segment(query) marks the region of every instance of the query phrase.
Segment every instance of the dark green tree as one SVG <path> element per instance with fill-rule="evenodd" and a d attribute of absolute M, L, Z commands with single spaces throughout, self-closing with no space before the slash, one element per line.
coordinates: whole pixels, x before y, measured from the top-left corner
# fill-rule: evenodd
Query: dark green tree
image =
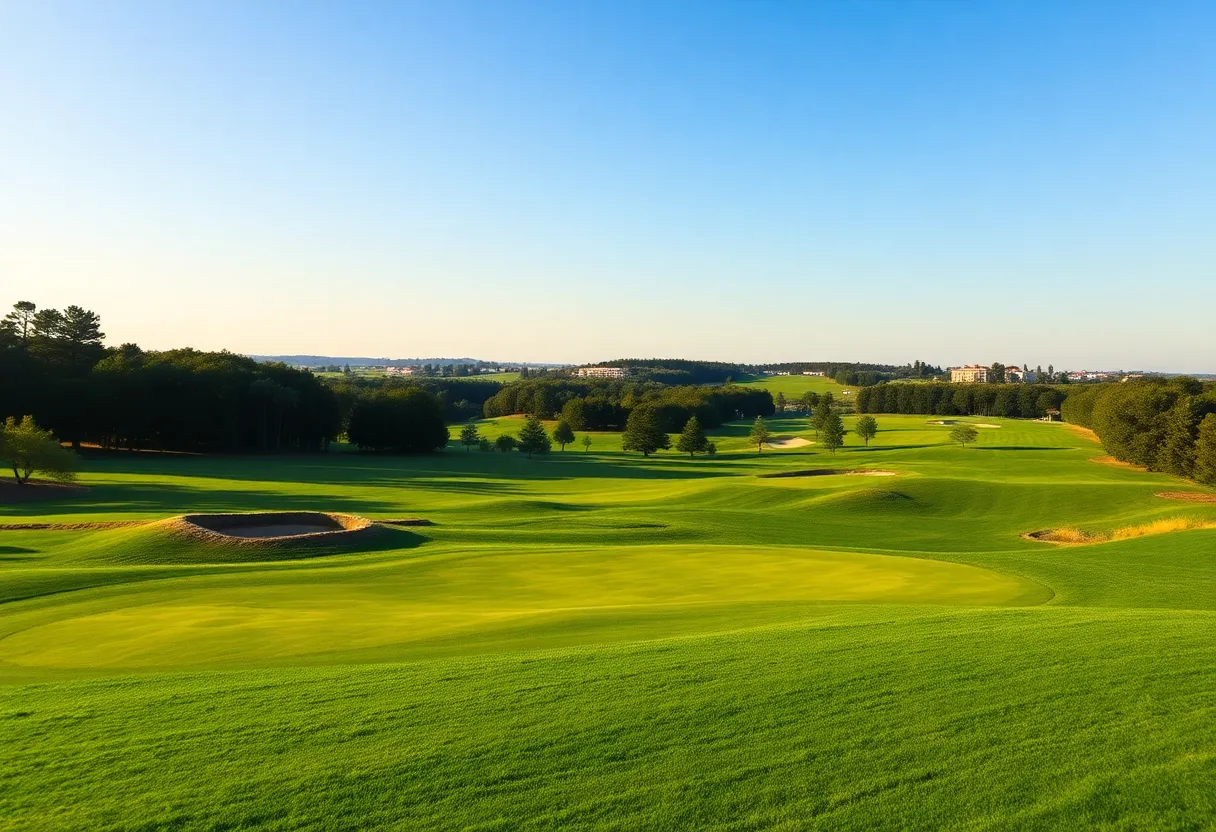
<path fill-rule="evenodd" d="M 706 454 L 710 456 L 716 455 L 717 451 L 717 447 L 715 442 L 709 441 L 706 446 Z"/>
<path fill-rule="evenodd" d="M 505 453 L 514 449 L 517 443 L 515 437 L 508 434 L 502 434 L 495 441 L 495 447 L 500 451 Z"/>
<path fill-rule="evenodd" d="M 584 434 L 581 442 L 584 448 L 584 453 L 588 452 L 593 442 L 591 436 L 588 434 Z"/>
<path fill-rule="evenodd" d="M 18 301 L 12 311 L 8 313 L 0 323 L 0 335 L 6 336 L 11 339 L 13 343 L 22 347 L 27 347 L 33 331 L 33 323 L 37 305 L 28 301 Z"/>
<path fill-rule="evenodd" d="M 775 401 L 775 406 L 777 414 L 783 414 L 786 408 L 786 398 L 783 392 L 778 392 Z"/>
<path fill-rule="evenodd" d="M 875 436 L 878 430 L 877 420 L 872 416 L 868 415 L 862 415 L 856 421 L 855 430 L 859 438 L 863 439 L 864 443 L 868 446 L 868 442 Z"/>
<path fill-rule="evenodd" d="M 472 446 L 480 444 L 481 439 L 478 432 L 478 428 L 476 424 L 470 422 L 464 425 L 460 432 L 460 441 L 466 448 L 466 453 L 470 450 Z"/>
<path fill-rule="evenodd" d="M 1194 478 L 1201 483 L 1216 486 L 1216 414 L 1208 413 L 1198 427 L 1193 468 Z"/>
<path fill-rule="evenodd" d="M 695 415 L 688 419 L 677 442 L 676 449 L 683 453 L 687 453 L 692 457 L 698 452 L 704 452 L 707 448 L 709 442 L 704 430 Z"/>
<path fill-rule="evenodd" d="M 641 451 L 646 458 L 652 453 L 670 448 L 670 438 L 663 428 L 657 412 L 654 408 L 645 406 L 635 406 L 629 413 L 622 439 L 622 448 L 626 450 Z"/>
<path fill-rule="evenodd" d="M 562 453 L 566 445 L 574 442 L 576 437 L 570 424 L 563 419 L 560 419 L 555 426 L 553 433 L 553 441 L 559 444 Z"/>
<path fill-rule="evenodd" d="M 535 417 L 529 417 L 519 431 L 518 442 L 519 450 L 526 452 L 529 458 L 536 454 L 547 454 L 551 449 L 551 441 L 540 420 Z"/>
<path fill-rule="evenodd" d="M 824 394 L 814 412 L 811 422 L 817 436 L 821 433 L 833 412 L 832 404 L 828 397 L 831 394 Z"/>
<path fill-rule="evenodd" d="M 412 387 L 379 394 L 357 402 L 351 411 L 347 433 L 350 441 L 361 449 L 399 453 L 415 453 L 439 450 L 446 446 L 449 436 L 448 430 L 444 423 L 443 407 L 438 397 L 424 390 Z"/>
<path fill-rule="evenodd" d="M 820 445 L 834 454 L 838 448 L 843 445 L 844 427 L 842 419 L 839 413 L 832 411 L 820 431 Z"/>
<path fill-rule="evenodd" d="M 767 443 L 773 437 L 767 425 L 762 417 L 757 416 L 752 426 L 749 437 L 751 443 L 756 445 L 758 454 L 762 453 L 763 444 Z"/>

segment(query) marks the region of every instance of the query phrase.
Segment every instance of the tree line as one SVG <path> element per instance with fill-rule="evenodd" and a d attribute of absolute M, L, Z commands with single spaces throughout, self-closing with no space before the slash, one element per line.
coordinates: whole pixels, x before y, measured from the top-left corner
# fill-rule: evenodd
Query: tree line
<path fill-rule="evenodd" d="M 238 452 L 317 451 L 346 432 L 355 444 L 371 450 L 431 450 L 446 444 L 445 409 L 450 403 L 426 388 L 353 384 L 335 389 L 310 372 L 225 352 L 205 352 L 189 349 L 146 351 L 131 343 L 107 349 L 97 314 L 73 305 L 63 310 L 39 309 L 31 302 L 21 301 L 0 322 L 0 419 L 13 418 L 19 427 L 29 415 L 32 424 L 78 446 L 85 442 L 105 448 Z M 462 396 L 479 397 L 472 387 L 460 390 Z M 480 409 L 462 398 L 470 415 Z"/>
<path fill-rule="evenodd" d="M 1112 456 L 1121 461 L 1216 486 L 1216 384 L 1205 384 L 1193 378 L 1180 377 L 1171 379 L 1151 378 L 1120 383 L 1086 386 L 1071 393 L 1061 407 L 1063 418 L 1068 422 L 1092 429 Z"/>
<path fill-rule="evenodd" d="M 1059 409 L 1066 396 L 1065 392 L 1048 385 L 1032 384 L 956 384 L 937 382 L 889 382 L 858 390 L 855 405 L 859 413 L 921 414 L 947 416 L 980 416 L 1018 418 L 1043 418 L 1051 411 Z"/>
<path fill-rule="evenodd" d="M 703 427 L 713 428 L 731 420 L 773 415 L 775 407 L 771 393 L 762 389 L 732 385 L 710 386 L 669 386 L 653 382 L 556 378 L 520 380 L 507 385 L 485 401 L 484 414 L 488 418 L 521 414 L 547 419 L 562 418 L 576 430 L 625 430 L 631 412 L 639 407 L 647 407 L 667 432 L 677 432 L 695 415 Z"/>

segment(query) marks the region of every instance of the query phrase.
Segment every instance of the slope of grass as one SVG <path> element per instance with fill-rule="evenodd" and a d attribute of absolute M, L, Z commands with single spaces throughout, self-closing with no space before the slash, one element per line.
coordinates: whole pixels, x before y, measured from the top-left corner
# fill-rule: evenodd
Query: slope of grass
<path fill-rule="evenodd" d="M 810 446 L 755 454 L 740 423 L 715 432 L 722 453 L 713 458 L 622 454 L 618 434 L 594 434 L 592 448 L 538 458 L 455 449 L 427 458 L 111 456 L 89 461 L 88 492 L 71 501 L 0 507 L 2 523 L 154 520 L 194 511 L 319 510 L 375 517 L 425 516 L 434 526 L 388 530 L 383 545 L 311 552 L 307 558 L 236 557 L 145 525 L 96 531 L 0 531 L 0 825 L 17 828 L 782 829 L 1208 829 L 1216 822 L 1211 783 L 1216 781 L 1216 530 L 1182 527 L 1216 521 L 1216 505 L 1157 498 L 1180 484 L 1165 476 L 1090 463 L 1101 448 L 1059 425 L 985 419 L 977 447 L 959 448 L 927 417 L 879 416 L 880 434 L 867 448 L 850 435 L 837 455 Z M 1022 538 L 1031 529 L 1072 527 L 1109 532 L 1128 527 L 1178 530 L 1090 545 L 1059 547 Z M 895 476 L 763 477 L 774 472 L 886 469 Z M 816 439 L 805 418 L 775 419 L 781 434 Z M 483 433 L 516 432 L 518 419 L 483 420 Z"/>

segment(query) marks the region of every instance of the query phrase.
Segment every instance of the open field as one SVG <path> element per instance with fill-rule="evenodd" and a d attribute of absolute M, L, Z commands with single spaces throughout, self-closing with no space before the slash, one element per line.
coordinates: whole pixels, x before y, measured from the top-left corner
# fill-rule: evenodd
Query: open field
<path fill-rule="evenodd" d="M 143 454 L 90 457 L 80 496 L 0 506 L 0 524 L 100 524 L 96 527 L 0 531 L 0 827 L 27 829 L 762 829 L 1213 829 L 1216 810 L 1216 529 L 1183 527 L 1216 521 L 1212 491 L 1161 475 L 1089 462 L 1106 455 L 1099 445 L 1059 424 L 982 419 L 977 447 L 948 445 L 949 428 L 922 416 L 878 416 L 880 434 L 865 448 L 850 433 L 837 455 L 820 451 L 805 418 L 773 419 L 774 434 L 812 444 L 755 454 L 743 423 L 716 430 L 717 457 L 622 454 L 619 434 L 594 434 L 590 454 L 578 444 L 544 459 L 451 447 L 434 457 L 327 456 L 270 458 Z M 228 545 L 182 535 L 162 521 L 191 512 L 331 511 L 375 519 L 422 517 L 434 524 L 294 548 Z M 1166 532 L 1066 547 L 1024 538 L 1032 530 L 1077 529 L 1098 539 L 1135 526 Z M 484 436 L 518 431 L 519 418 L 480 421 Z M 823 474 L 823 470 L 891 472 L 881 477 Z M 835 383 L 813 377 L 768 377 L 771 382 Z"/>
<path fill-rule="evenodd" d="M 737 383 L 746 386 L 756 386 L 770 391 L 774 396 L 779 392 L 784 394 L 789 401 L 796 401 L 808 392 L 822 394 L 830 391 L 837 400 L 847 401 L 854 397 L 859 388 L 840 385 L 835 380 L 820 376 L 807 376 L 801 375 L 775 376 L 751 376 L 740 379 Z"/>

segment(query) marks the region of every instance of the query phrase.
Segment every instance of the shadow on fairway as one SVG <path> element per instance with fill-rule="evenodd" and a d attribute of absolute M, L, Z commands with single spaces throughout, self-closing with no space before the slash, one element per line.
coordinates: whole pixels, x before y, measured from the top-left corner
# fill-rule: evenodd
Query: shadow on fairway
<path fill-rule="evenodd" d="M 1067 447 L 1023 446 L 972 446 L 972 450 L 985 451 L 1056 451 L 1071 450 Z"/>

